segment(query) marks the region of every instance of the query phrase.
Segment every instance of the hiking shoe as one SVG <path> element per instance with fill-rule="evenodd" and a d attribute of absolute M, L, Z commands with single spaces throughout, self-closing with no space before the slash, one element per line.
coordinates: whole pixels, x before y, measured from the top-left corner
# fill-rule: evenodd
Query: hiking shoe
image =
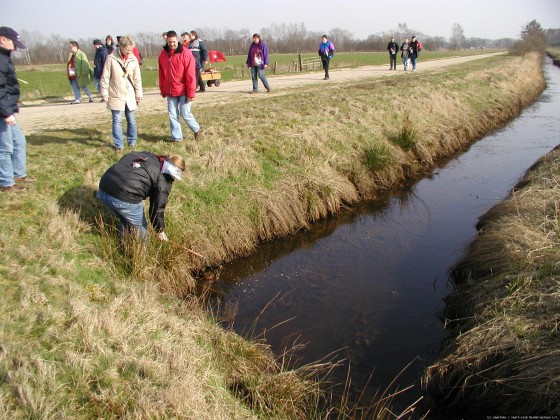
<path fill-rule="evenodd" d="M 4 193 L 20 194 L 28 192 L 26 191 L 28 190 L 24 187 L 12 185 L 13 186 L 4 187 L 0 187 L 0 191 Z"/>
<path fill-rule="evenodd" d="M 194 140 L 198 142 L 200 140 L 201 136 L 201 130 L 197 131 L 199 132 L 194 133 Z"/>
<path fill-rule="evenodd" d="M 15 178 L 14 179 L 17 184 L 18 182 L 23 183 L 31 183 L 36 181 L 36 177 L 24 176 L 25 177 Z"/>
<path fill-rule="evenodd" d="M 73 100 L 75 101 L 71 101 L 70 104 L 80 104 L 80 100 Z"/>
<path fill-rule="evenodd" d="M 266 91 L 267 89 L 267 93 L 271 93 L 271 88 L 267 88 Z"/>

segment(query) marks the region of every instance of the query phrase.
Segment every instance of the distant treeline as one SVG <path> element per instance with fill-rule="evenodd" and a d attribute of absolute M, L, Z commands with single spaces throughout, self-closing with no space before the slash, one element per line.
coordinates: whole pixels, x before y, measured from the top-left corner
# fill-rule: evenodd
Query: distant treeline
<path fill-rule="evenodd" d="M 424 49 L 433 51 L 444 50 L 493 48 L 508 49 L 517 41 L 511 38 L 504 38 L 496 40 L 463 37 L 461 26 L 455 23 L 449 40 L 440 36 L 431 36 L 409 28 L 406 23 L 400 23 L 394 31 L 381 32 L 368 36 L 366 40 L 356 39 L 350 31 L 338 28 L 334 28 L 327 32 L 329 38 L 340 52 L 362 52 L 385 51 L 387 44 L 393 35 L 399 43 L 415 34 L 421 41 Z M 79 33 L 72 39 L 55 34 L 46 37 L 38 31 L 20 30 L 20 36 L 28 48 L 15 53 L 13 57 L 16 64 L 48 64 L 65 63 L 68 57 L 69 41 L 74 40 L 78 41 L 82 50 L 92 59 L 94 54 L 93 38 L 82 38 Z M 323 32 L 308 31 L 303 23 L 298 24 L 274 24 L 267 28 L 261 29 L 259 33 L 268 46 L 271 53 L 303 53 L 316 51 Z M 230 29 L 195 28 L 200 36 L 207 43 L 207 48 L 221 51 L 228 55 L 246 54 L 252 38 L 252 32 L 247 29 L 234 30 Z M 164 43 L 161 34 L 166 29 L 162 27 L 161 31 L 131 34 L 144 58 L 154 58 L 158 56 Z M 546 34 L 551 45 L 560 45 L 560 29 L 547 29 Z M 104 41 L 107 34 L 101 33 L 96 37 Z M 126 34 L 114 32 L 113 37 Z M 175 28 L 179 34 L 181 29 Z"/>

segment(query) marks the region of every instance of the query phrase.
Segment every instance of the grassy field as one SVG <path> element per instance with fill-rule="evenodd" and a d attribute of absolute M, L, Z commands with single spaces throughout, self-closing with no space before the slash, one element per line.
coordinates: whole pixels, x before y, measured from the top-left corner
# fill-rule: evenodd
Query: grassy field
<path fill-rule="evenodd" d="M 18 78 L 28 83 L 20 83 L 22 101 L 45 100 L 55 101 L 71 97 L 72 93 L 65 71 L 65 65 L 25 66 L 17 69 Z M 388 63 L 387 54 L 383 53 L 339 53 L 331 64 L 332 68 L 344 68 L 368 65 L 379 65 Z M 221 80 L 225 81 L 243 79 L 250 79 L 250 74 L 245 64 L 246 56 L 228 56 L 227 62 L 215 63 L 214 67 L 221 71 Z M 297 54 L 275 54 L 270 56 L 270 67 L 275 69 L 275 74 L 285 74 L 293 71 L 293 62 L 298 59 Z M 142 75 L 144 89 L 157 89 L 157 59 L 146 59 L 142 67 Z M 421 52 L 421 60 L 430 60 L 456 56 L 473 55 L 473 51 L 465 50 L 466 51 Z M 318 58 L 316 54 L 302 54 L 302 58 Z M 95 93 L 95 88 L 90 84 L 90 90 Z M 480 50 L 475 52 L 480 55 Z"/>
<path fill-rule="evenodd" d="M 262 241 L 287 235 L 387 187 L 429 170 L 438 158 L 451 155 L 485 133 L 507 122 L 545 88 L 539 58 L 497 56 L 436 72 L 354 82 L 329 86 L 311 86 L 281 94 L 248 97 L 232 104 L 208 104 L 197 107 L 197 117 L 206 130 L 202 143 L 165 144 L 168 128 L 167 115 L 138 115 L 142 148 L 159 153 L 184 154 L 188 165 L 187 181 L 174 185 L 166 215 L 169 238 L 204 255 L 203 260 L 177 246 L 151 241 L 147 249 L 120 248 L 115 236 L 115 222 L 93 197 L 100 175 L 117 159 L 110 145 L 110 123 L 107 116 L 88 128 L 54 128 L 28 135 L 28 171 L 39 179 L 25 196 L 5 195 L 0 203 L 0 267 L 2 327 L 0 331 L 0 418 L 168 417 L 214 419 L 247 418 L 323 418 L 327 413 L 318 411 L 326 364 L 293 369 L 290 355 L 271 355 L 265 343 L 247 342 L 229 331 L 223 331 L 198 298 L 210 284 L 198 276 L 204 268 L 251 252 Z M 353 407 L 333 407 L 331 413 L 352 413 Z M 402 90 L 394 87 L 406 84 L 407 102 L 402 102 Z"/>

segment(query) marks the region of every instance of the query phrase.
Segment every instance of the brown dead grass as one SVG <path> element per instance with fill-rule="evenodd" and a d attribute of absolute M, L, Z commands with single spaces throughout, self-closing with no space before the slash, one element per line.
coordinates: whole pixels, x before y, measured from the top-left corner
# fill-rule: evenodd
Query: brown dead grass
<path fill-rule="evenodd" d="M 495 413 L 502 415 L 519 415 L 560 414 L 560 333 L 559 329 L 560 297 L 560 148 L 546 156 L 531 169 L 509 199 L 490 210 L 480 221 L 478 237 L 469 248 L 467 255 L 454 270 L 453 275 L 457 290 L 448 298 L 444 316 L 451 335 L 443 350 L 443 358 L 428 369 L 425 379 L 429 389 L 440 403 L 437 407 L 444 413 L 457 413 L 473 417 Z"/>

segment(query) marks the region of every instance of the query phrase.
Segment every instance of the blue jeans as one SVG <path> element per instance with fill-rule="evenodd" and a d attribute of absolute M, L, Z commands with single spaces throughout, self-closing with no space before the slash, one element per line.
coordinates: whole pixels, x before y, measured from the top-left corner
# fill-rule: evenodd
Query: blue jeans
<path fill-rule="evenodd" d="M 0 119 L 0 187 L 7 187 L 15 184 L 14 178 L 26 177 L 26 139 L 18 124 L 12 126 L 7 124 L 4 119 Z"/>
<path fill-rule="evenodd" d="M 410 55 L 412 66 L 413 70 L 417 69 L 416 68 L 417 55 L 413 53 L 413 54 Z"/>
<path fill-rule="evenodd" d="M 408 70 L 408 60 L 409 60 L 408 56 L 406 57 L 403 56 L 402 59 L 403 65 L 405 70 Z"/>
<path fill-rule="evenodd" d="M 252 66 L 251 69 L 251 73 L 253 90 L 254 92 L 258 92 L 258 79 L 259 77 L 264 86 L 267 90 L 267 91 L 270 90 L 270 87 L 264 72 L 265 71 L 258 66 Z"/>
<path fill-rule="evenodd" d="M 78 85 L 77 80 L 73 79 L 69 79 L 74 95 L 76 101 L 81 99 L 80 89 Z M 81 88 L 86 95 L 91 99 L 92 99 L 92 95 L 87 86 L 82 86 Z"/>
<path fill-rule="evenodd" d="M 98 79 L 94 77 L 93 79 L 93 83 L 98 92 L 98 94 L 101 94 L 100 85 L 100 79 Z"/>
<path fill-rule="evenodd" d="M 181 125 L 179 118 L 179 114 L 183 118 L 188 127 L 195 133 L 199 132 L 200 127 L 194 116 L 191 112 L 191 102 L 187 100 L 186 95 L 176 97 L 167 97 L 167 102 L 170 126 L 171 134 L 173 140 L 178 141 L 183 140 Z"/>
<path fill-rule="evenodd" d="M 145 215 L 143 202 L 136 204 L 128 203 L 120 200 L 108 194 L 101 190 L 98 190 L 97 197 L 107 209 L 117 216 L 120 222 L 119 231 L 119 236 L 122 242 L 125 238 L 127 233 L 133 230 L 137 232 L 143 240 L 147 240 L 147 221 Z"/>
<path fill-rule="evenodd" d="M 122 111 L 118 110 L 111 110 L 112 114 L 112 134 L 115 148 L 120 149 L 124 147 L 122 123 Z M 127 123 L 127 141 L 129 146 L 133 146 L 136 145 L 137 139 L 137 125 L 136 120 L 135 111 L 130 111 L 126 105 L 124 113 Z"/>

